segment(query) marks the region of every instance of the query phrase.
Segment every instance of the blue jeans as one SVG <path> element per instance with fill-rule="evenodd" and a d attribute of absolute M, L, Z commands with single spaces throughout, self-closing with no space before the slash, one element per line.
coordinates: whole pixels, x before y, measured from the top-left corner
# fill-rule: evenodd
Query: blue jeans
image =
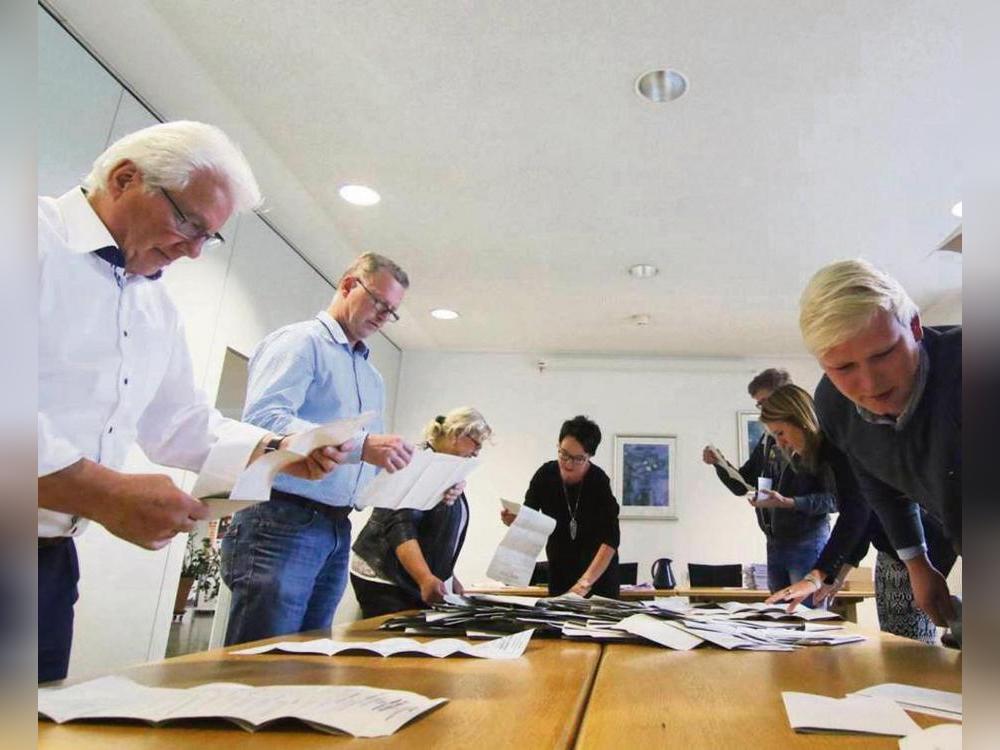
<path fill-rule="evenodd" d="M 777 591 L 801 580 L 813 569 L 830 535 L 829 525 L 824 525 L 812 534 L 801 539 L 790 541 L 775 540 L 769 537 L 767 544 L 768 586 L 772 593 Z M 812 598 L 810 597 L 802 602 L 808 606 L 812 606 Z"/>
<path fill-rule="evenodd" d="M 351 526 L 348 516 L 334 517 L 319 505 L 274 496 L 270 499 L 236 514 L 222 541 L 221 555 L 222 577 L 232 593 L 230 612 L 225 641 L 229 645 L 316 629 L 328 629 L 346 585 L 349 566 Z"/>

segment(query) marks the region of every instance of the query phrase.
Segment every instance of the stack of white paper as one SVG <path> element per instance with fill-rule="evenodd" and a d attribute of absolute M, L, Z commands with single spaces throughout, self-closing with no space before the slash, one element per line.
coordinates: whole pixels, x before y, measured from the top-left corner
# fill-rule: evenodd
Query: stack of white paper
<path fill-rule="evenodd" d="M 855 695 L 886 698 L 894 701 L 905 710 L 923 713 L 958 721 L 962 720 L 962 694 L 895 683 L 887 683 L 869 687 L 852 694 Z"/>
<path fill-rule="evenodd" d="M 356 501 L 356 508 L 375 507 L 393 509 L 405 508 L 423 510 L 428 510 L 437 505 L 445 491 L 457 483 L 466 479 L 479 464 L 479 459 L 440 453 L 427 449 L 415 453 L 407 467 L 391 473 L 382 470 L 363 490 Z"/>
<path fill-rule="evenodd" d="M 110 676 L 64 688 L 39 688 L 38 693 L 38 714 L 60 724 L 80 719 L 123 719 L 143 721 L 156 726 L 175 721 L 212 718 L 224 719 L 248 731 L 253 731 L 274 721 L 293 718 L 321 731 L 332 733 L 343 732 L 359 737 L 378 737 L 391 735 L 407 723 L 446 701 L 442 698 L 432 699 L 411 692 L 354 686 L 302 685 L 257 687 L 228 683 L 214 683 L 183 689 L 146 687 L 123 677 Z"/>
<path fill-rule="evenodd" d="M 849 696 L 842 699 L 797 692 L 781 692 L 790 726 L 798 732 L 839 732 L 862 733 L 896 736 L 904 736 L 919 731 L 920 727 L 894 702 L 884 698 Z"/>
<path fill-rule="evenodd" d="M 525 586 L 529 584 L 536 560 L 556 524 L 555 519 L 526 506 L 520 509 L 515 520 L 511 525 L 500 544 L 487 570 L 487 576 L 508 585 Z"/>
<path fill-rule="evenodd" d="M 306 641 L 287 641 L 230 652 L 237 655 L 255 655 L 278 651 L 286 653 L 335 655 L 346 652 L 363 652 L 376 654 L 385 657 L 401 654 L 418 654 L 440 658 L 456 655 L 461 655 L 498 660 L 515 659 L 522 656 L 533 634 L 534 630 L 527 630 L 488 642 L 474 645 L 452 638 L 438 639 L 423 643 L 407 638 L 390 638 L 372 642 L 337 641 L 330 639 L 318 639 Z"/>

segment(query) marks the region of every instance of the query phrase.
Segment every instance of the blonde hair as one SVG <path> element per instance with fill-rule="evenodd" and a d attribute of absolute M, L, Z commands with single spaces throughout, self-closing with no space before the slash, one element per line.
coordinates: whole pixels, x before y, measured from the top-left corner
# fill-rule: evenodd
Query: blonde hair
<path fill-rule="evenodd" d="M 142 172 L 144 186 L 150 190 L 160 187 L 183 191 L 195 171 L 207 170 L 223 180 L 234 204 L 234 214 L 258 208 L 262 201 L 260 190 L 249 164 L 240 150 L 223 131 L 214 126 L 198 122 L 182 120 L 157 124 L 128 134 L 113 143 L 94 161 L 91 171 L 84 179 L 82 186 L 94 195 L 106 189 L 110 173 L 124 161 L 131 161 Z"/>
<path fill-rule="evenodd" d="M 438 416 L 425 427 L 424 434 L 425 440 L 431 445 L 435 445 L 438 441 L 447 437 L 453 437 L 457 439 L 463 436 L 468 436 L 480 444 L 484 443 L 492 434 L 492 430 L 478 410 L 470 407 L 459 407 L 442 416 Z"/>
<path fill-rule="evenodd" d="M 888 311 L 904 326 L 908 327 L 915 316 L 919 315 L 919 309 L 896 279 L 862 259 L 838 261 L 824 267 L 811 278 L 801 296 L 799 324 L 804 343 L 813 354 L 818 356 L 854 335 L 869 322 L 879 309 Z"/>
<path fill-rule="evenodd" d="M 812 398 L 808 392 L 795 384 L 787 384 L 775 390 L 761 405 L 760 421 L 765 424 L 776 422 L 786 422 L 802 430 L 805 436 L 805 449 L 801 458 L 810 467 L 815 468 L 818 451 L 821 446 L 823 438 Z"/>

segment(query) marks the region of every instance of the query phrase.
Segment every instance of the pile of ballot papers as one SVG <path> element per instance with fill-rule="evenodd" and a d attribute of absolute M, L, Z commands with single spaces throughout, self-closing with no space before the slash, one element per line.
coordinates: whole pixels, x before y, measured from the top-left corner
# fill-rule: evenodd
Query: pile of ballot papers
<path fill-rule="evenodd" d="M 837 645 L 866 640 L 864 636 L 846 631 L 837 621 L 841 619 L 836 613 L 799 606 L 792 614 L 785 607 L 760 603 L 725 602 L 714 604 L 691 604 L 684 596 L 632 602 L 596 597 L 586 599 L 574 595 L 546 598 L 470 594 L 465 596 L 449 595 L 432 609 L 409 615 L 390 618 L 380 627 L 410 635 L 463 635 L 469 638 L 494 638 L 533 628 L 536 637 L 550 637 L 604 641 L 629 641 L 685 650 L 708 644 L 730 650 L 790 651 L 806 646 Z"/>

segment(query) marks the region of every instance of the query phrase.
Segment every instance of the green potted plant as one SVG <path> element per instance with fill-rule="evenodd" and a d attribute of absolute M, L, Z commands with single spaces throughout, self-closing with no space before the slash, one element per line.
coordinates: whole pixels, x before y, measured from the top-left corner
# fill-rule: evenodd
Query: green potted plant
<path fill-rule="evenodd" d="M 197 591 L 211 599 L 218 595 L 220 584 L 220 556 L 209 537 L 201 537 L 199 546 L 197 532 L 191 532 L 188 538 L 175 601 L 174 615 L 183 615 L 191 588 L 196 586 Z"/>

